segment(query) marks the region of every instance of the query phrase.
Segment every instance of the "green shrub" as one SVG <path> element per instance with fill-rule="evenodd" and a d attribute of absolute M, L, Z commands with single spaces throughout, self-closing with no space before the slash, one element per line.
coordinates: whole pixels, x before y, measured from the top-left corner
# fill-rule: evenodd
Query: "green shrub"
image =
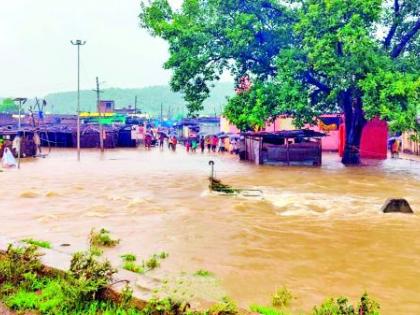
<path fill-rule="evenodd" d="M 351 305 L 346 297 L 341 297 L 335 300 L 332 298 L 329 299 L 320 306 L 319 307 L 315 307 L 312 314 L 315 315 L 379 315 L 379 304 L 375 301 L 369 298 L 368 294 L 366 292 L 361 298 L 358 307 L 356 308 L 352 305 Z"/>
<path fill-rule="evenodd" d="M 93 228 L 90 233 L 89 240 L 91 246 L 96 246 L 113 247 L 119 244 L 120 240 L 118 239 L 113 239 L 111 236 L 110 231 L 107 230 L 103 228 L 98 232 L 96 232 Z"/>
<path fill-rule="evenodd" d="M 108 260 L 98 261 L 90 252 L 76 252 L 72 258 L 70 268 L 70 276 L 78 282 L 77 285 L 83 288 L 85 296 L 94 297 L 95 293 L 105 288 L 107 284 L 111 282 L 113 276 L 117 270 L 113 268 Z"/>
<path fill-rule="evenodd" d="M 156 255 L 154 255 L 148 259 L 144 262 L 143 261 L 143 266 L 148 270 L 152 270 L 158 268 L 160 265 L 160 261 L 159 263 L 158 256 Z"/>
<path fill-rule="evenodd" d="M 167 315 L 172 315 L 185 314 L 188 306 L 186 305 L 184 306 L 179 303 L 175 302 L 170 298 L 160 299 L 152 298 L 142 310 L 142 315 L 160 315 L 158 314 Z"/>
<path fill-rule="evenodd" d="M 368 315 L 379 315 L 380 308 L 379 303 L 369 297 L 367 293 L 365 292 L 362 296 L 360 300 L 359 307 L 358 305 L 359 314 Z"/>
<path fill-rule="evenodd" d="M 123 269 L 140 274 L 143 274 L 145 271 L 143 267 L 144 266 L 139 265 L 133 261 L 125 261 L 123 265 Z"/>
<path fill-rule="evenodd" d="M 293 296 L 289 290 L 285 287 L 283 287 L 281 288 L 276 290 L 272 297 L 272 305 L 276 307 L 280 307 L 280 308 L 289 306 L 293 298 Z"/>
<path fill-rule="evenodd" d="M 238 314 L 238 309 L 234 301 L 227 297 L 224 297 L 221 302 L 212 306 L 208 311 L 209 314 L 214 315 L 234 315 Z"/>
<path fill-rule="evenodd" d="M 96 246 L 90 246 L 89 250 L 92 255 L 95 256 L 99 257 L 100 256 L 103 254 L 103 250 Z"/>
<path fill-rule="evenodd" d="M 22 242 L 33 245 L 39 247 L 44 248 L 51 249 L 52 247 L 51 243 L 47 241 L 37 240 L 30 238 L 28 239 L 23 239 Z"/>
<path fill-rule="evenodd" d="M 125 254 L 124 254 L 120 256 L 123 260 L 123 261 L 128 262 L 132 262 L 137 260 L 137 259 L 136 255 L 129 253 Z"/>
<path fill-rule="evenodd" d="M 42 265 L 39 259 L 40 255 L 37 252 L 37 247 L 32 245 L 23 247 L 16 247 L 9 245 L 7 249 L 5 254 L 0 254 L 0 283 L 8 283 L 13 285 L 17 285 L 21 281 L 24 279 L 24 275 L 31 272 L 36 273 L 42 271 Z"/>
<path fill-rule="evenodd" d="M 169 257 L 169 253 L 165 252 L 162 252 L 158 254 L 158 257 L 161 259 L 165 259 Z"/>
<path fill-rule="evenodd" d="M 351 304 L 350 306 L 348 299 L 344 297 L 341 297 L 335 300 L 331 298 L 327 300 L 321 305 L 319 307 L 315 307 L 313 311 L 313 315 L 356 315 L 355 309 Z"/>

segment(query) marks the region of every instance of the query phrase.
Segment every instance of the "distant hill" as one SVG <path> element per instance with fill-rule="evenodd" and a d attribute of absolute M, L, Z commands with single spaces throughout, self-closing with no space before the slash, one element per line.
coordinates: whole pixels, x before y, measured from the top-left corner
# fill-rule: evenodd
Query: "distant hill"
<path fill-rule="evenodd" d="M 136 95 L 138 99 L 137 104 L 137 108 L 154 116 L 160 115 L 161 103 L 163 106 L 163 111 L 164 115 L 186 114 L 187 112 L 184 99 L 181 94 L 172 92 L 168 86 L 155 86 L 135 89 L 127 89 L 115 88 L 105 89 L 101 95 L 101 100 L 114 100 L 117 108 L 122 108 L 130 106 L 134 107 L 134 100 Z M 48 104 L 46 111 L 58 114 L 64 114 L 75 113 L 76 109 L 77 95 L 75 90 L 70 92 L 63 92 L 50 94 L 45 97 Z M 233 83 L 216 83 L 209 98 L 205 102 L 202 114 L 214 115 L 214 113 L 220 114 L 226 102 L 226 98 L 234 93 Z M 96 95 L 94 91 L 84 90 L 81 93 L 81 111 L 96 111 Z"/>

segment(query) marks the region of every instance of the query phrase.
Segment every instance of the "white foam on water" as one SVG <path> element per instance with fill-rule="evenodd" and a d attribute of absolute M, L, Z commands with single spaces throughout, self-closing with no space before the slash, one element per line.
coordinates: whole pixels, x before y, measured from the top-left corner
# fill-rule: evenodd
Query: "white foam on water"
<path fill-rule="evenodd" d="M 271 190 L 269 191 L 264 191 L 264 196 L 265 200 L 271 203 L 274 207 L 278 209 L 277 214 L 281 216 L 303 216 L 320 217 L 338 215 L 347 217 L 352 216 L 379 214 L 380 210 L 381 200 L 368 197 L 364 197 L 356 195 L 324 193 L 285 191 L 279 191 Z"/>

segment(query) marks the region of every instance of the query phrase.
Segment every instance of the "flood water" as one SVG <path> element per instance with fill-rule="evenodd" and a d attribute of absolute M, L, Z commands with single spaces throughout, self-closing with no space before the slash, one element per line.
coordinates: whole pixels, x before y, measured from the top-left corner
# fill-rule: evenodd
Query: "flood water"
<path fill-rule="evenodd" d="M 356 168 L 344 168 L 334 154 L 325 156 L 323 168 L 311 168 L 260 166 L 238 162 L 233 156 L 201 155 L 188 155 L 182 150 L 176 153 L 135 149 L 107 151 L 102 157 L 98 151 L 82 151 L 82 161 L 77 164 L 75 151 L 55 150 L 45 159 L 31 159 L 24 162 L 20 171 L 10 170 L 0 173 L 1 194 L 0 203 L 0 234 L 18 238 L 29 237 L 50 241 L 56 246 L 62 243 L 72 244 L 70 250 L 85 249 L 90 228 L 106 227 L 122 240 L 120 245 L 108 253 L 116 265 L 121 262 L 117 256 L 130 251 L 144 258 L 163 249 L 171 254 L 156 274 L 158 278 L 205 269 L 214 273 L 220 291 L 236 300 L 240 305 L 246 307 L 253 303 L 269 304 L 274 290 L 283 285 L 290 289 L 296 298 L 292 305 L 295 310 L 310 311 L 313 305 L 321 303 L 325 297 L 345 295 L 355 299 L 366 291 L 378 300 L 382 308 L 382 314 L 420 314 L 420 215 L 381 214 L 380 208 L 388 197 L 405 197 L 420 214 L 420 163 L 403 160 L 372 162 L 367 166 Z M 216 161 L 217 176 L 225 182 L 236 187 L 260 189 L 264 198 L 242 197 L 229 197 L 208 192 L 209 159 Z M 203 290 L 202 294 L 217 295 L 210 290 Z"/>

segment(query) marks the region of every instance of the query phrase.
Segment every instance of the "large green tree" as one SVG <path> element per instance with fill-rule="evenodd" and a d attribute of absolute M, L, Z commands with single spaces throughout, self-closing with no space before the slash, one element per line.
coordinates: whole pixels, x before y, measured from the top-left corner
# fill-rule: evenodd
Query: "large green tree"
<path fill-rule="evenodd" d="M 185 0 L 180 11 L 173 11 L 167 0 L 156 0 L 146 5 L 142 3 L 142 11 L 140 15 L 142 25 L 150 31 L 152 35 L 160 37 L 169 43 L 170 58 L 164 65 L 164 68 L 173 70 L 171 86 L 174 91 L 182 91 L 189 106 L 190 114 L 202 110 L 202 101 L 208 97 L 210 84 L 219 79 L 223 72 L 227 70 L 237 79 L 248 73 L 252 74 L 254 79 L 264 81 L 274 78 L 277 72 L 275 59 L 282 48 L 288 45 L 293 25 L 296 20 L 294 11 L 266 0 L 241 1 L 235 0 Z"/>
<path fill-rule="evenodd" d="M 225 110 L 226 116 L 242 129 L 255 128 L 263 125 L 266 120 L 283 113 L 292 114 L 299 125 L 310 122 L 320 113 L 342 111 L 345 117 L 346 131 L 346 145 L 343 160 L 344 164 L 358 164 L 361 135 L 368 118 L 379 116 L 389 121 L 393 129 L 419 129 L 415 118 L 419 111 L 419 92 L 420 88 L 419 69 L 419 31 L 420 27 L 419 6 L 417 0 L 302 0 L 290 1 L 268 0 L 184 0 L 181 10 L 174 11 L 165 0 L 155 0 L 142 7 L 141 18 L 143 26 L 169 43 L 170 57 L 164 66 L 175 71 L 170 84 L 174 90 L 184 92 L 192 113 L 200 110 L 202 102 L 208 96 L 210 83 L 218 79 L 228 69 L 238 82 L 243 76 L 248 75 L 253 81 L 252 87 L 229 100 Z"/>

